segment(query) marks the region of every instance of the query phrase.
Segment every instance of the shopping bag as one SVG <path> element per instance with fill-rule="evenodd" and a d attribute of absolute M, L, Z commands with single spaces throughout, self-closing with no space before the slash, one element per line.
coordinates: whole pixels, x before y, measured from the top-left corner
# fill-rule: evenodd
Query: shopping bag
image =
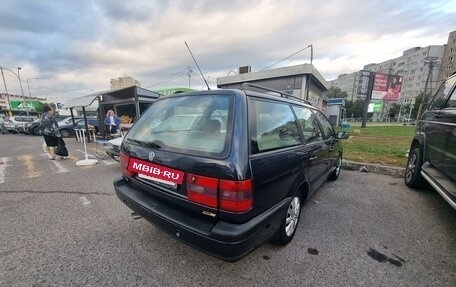
<path fill-rule="evenodd" d="M 62 138 L 58 138 L 58 145 L 55 150 L 55 154 L 62 157 L 65 157 L 69 155 L 67 148 L 66 148 L 64 140 Z"/>

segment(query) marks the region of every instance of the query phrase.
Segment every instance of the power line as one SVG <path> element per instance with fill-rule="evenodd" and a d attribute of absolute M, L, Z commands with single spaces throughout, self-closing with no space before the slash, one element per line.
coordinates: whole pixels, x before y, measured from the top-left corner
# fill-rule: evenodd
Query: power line
<path fill-rule="evenodd" d="M 313 49 L 312 44 L 309 45 L 302 49 L 283 59 L 265 68 L 259 71 L 262 71 L 272 67 L 290 58 L 300 53 L 310 47 L 311 48 Z M 311 55 L 311 62 L 312 60 L 313 55 Z M 313 54 L 313 52 L 311 53 Z"/>
<path fill-rule="evenodd" d="M 171 81 L 181 77 L 185 75 L 186 77 L 188 69 L 187 66 L 185 69 L 178 72 L 166 79 L 155 83 L 151 85 L 145 86 L 145 88 L 148 88 L 163 84 Z"/>

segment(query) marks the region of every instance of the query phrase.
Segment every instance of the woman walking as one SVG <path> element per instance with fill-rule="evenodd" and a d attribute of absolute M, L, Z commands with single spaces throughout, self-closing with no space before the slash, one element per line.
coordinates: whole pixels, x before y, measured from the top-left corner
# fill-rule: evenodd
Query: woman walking
<path fill-rule="evenodd" d="M 54 160 L 56 156 L 55 152 L 55 148 L 58 144 L 58 138 L 61 136 L 59 130 L 58 125 L 54 117 L 54 113 L 53 109 L 49 106 L 45 106 L 44 109 L 45 113 L 42 115 L 40 127 L 42 128 L 42 132 L 46 145 L 49 149 L 49 159 Z"/>

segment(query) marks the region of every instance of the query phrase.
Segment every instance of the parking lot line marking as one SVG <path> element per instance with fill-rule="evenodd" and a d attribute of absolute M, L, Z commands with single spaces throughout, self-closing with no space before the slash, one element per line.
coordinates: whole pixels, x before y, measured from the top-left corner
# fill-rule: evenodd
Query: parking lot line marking
<path fill-rule="evenodd" d="M 10 159 L 7 157 L 4 157 L 0 158 L 1 163 L 0 164 L 0 184 L 3 183 L 5 183 L 6 179 L 5 173 L 7 165 L 8 165 L 7 163 Z"/>
<path fill-rule="evenodd" d="M 88 157 L 96 159 L 97 157 L 96 156 L 89 153 L 87 153 Z M 85 155 L 85 152 L 82 150 L 77 149 L 76 151 L 81 153 Z"/>
<path fill-rule="evenodd" d="M 80 199 L 82 203 L 82 204 L 86 206 L 91 204 L 91 200 L 90 202 L 85 196 L 81 196 L 83 197 L 80 197 Z"/>
<path fill-rule="evenodd" d="M 110 165 L 118 163 L 113 161 L 107 160 L 101 160 L 101 162 L 105 165 Z"/>
<path fill-rule="evenodd" d="M 33 158 L 33 156 L 31 155 L 21 155 L 23 156 L 18 156 L 19 160 L 23 161 L 27 168 L 27 174 L 26 178 L 33 178 L 41 176 L 41 172 L 39 170 L 35 169 Z"/>
<path fill-rule="evenodd" d="M 52 161 L 57 168 L 57 173 L 61 173 L 68 172 L 68 170 L 57 160 L 53 160 L 55 161 Z"/>

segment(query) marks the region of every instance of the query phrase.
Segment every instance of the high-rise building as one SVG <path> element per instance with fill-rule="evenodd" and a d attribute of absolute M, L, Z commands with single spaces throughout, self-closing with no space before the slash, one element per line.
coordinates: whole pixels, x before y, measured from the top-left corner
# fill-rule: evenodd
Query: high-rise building
<path fill-rule="evenodd" d="M 343 91 L 347 92 L 348 96 L 348 100 L 352 101 L 356 99 L 358 95 L 357 86 L 358 86 L 359 76 L 359 72 L 352 72 L 354 73 L 346 74 L 342 74 L 338 76 L 337 80 L 334 80 L 329 82 L 331 87 L 333 86 L 338 88 Z"/>
<path fill-rule="evenodd" d="M 408 102 L 422 93 L 425 88 L 432 93 L 438 88 L 438 82 L 441 60 L 443 56 L 445 47 L 444 45 L 434 45 L 426 47 L 414 47 L 404 51 L 402 56 L 397 58 L 388 60 L 378 64 L 370 64 L 365 66 L 364 70 L 379 72 L 402 76 L 401 102 L 407 103 Z"/>
<path fill-rule="evenodd" d="M 407 103 L 424 91 L 425 88 L 433 93 L 438 87 L 438 83 L 442 58 L 444 54 L 445 45 L 432 45 L 427 47 L 414 47 L 404 51 L 402 56 L 379 63 L 374 63 L 368 64 L 363 67 L 363 71 L 379 72 L 402 76 L 401 103 Z M 341 90 L 346 92 L 355 99 L 360 92 L 367 84 L 368 77 L 359 77 L 362 71 L 346 75 L 340 75 L 337 80 L 330 81 L 330 85 L 339 87 Z"/>
<path fill-rule="evenodd" d="M 446 78 L 456 72 L 456 63 L 455 65 L 456 59 L 456 30 L 451 32 L 450 32 L 447 43 L 442 60 L 442 61 L 439 80 L 441 82 Z"/>

